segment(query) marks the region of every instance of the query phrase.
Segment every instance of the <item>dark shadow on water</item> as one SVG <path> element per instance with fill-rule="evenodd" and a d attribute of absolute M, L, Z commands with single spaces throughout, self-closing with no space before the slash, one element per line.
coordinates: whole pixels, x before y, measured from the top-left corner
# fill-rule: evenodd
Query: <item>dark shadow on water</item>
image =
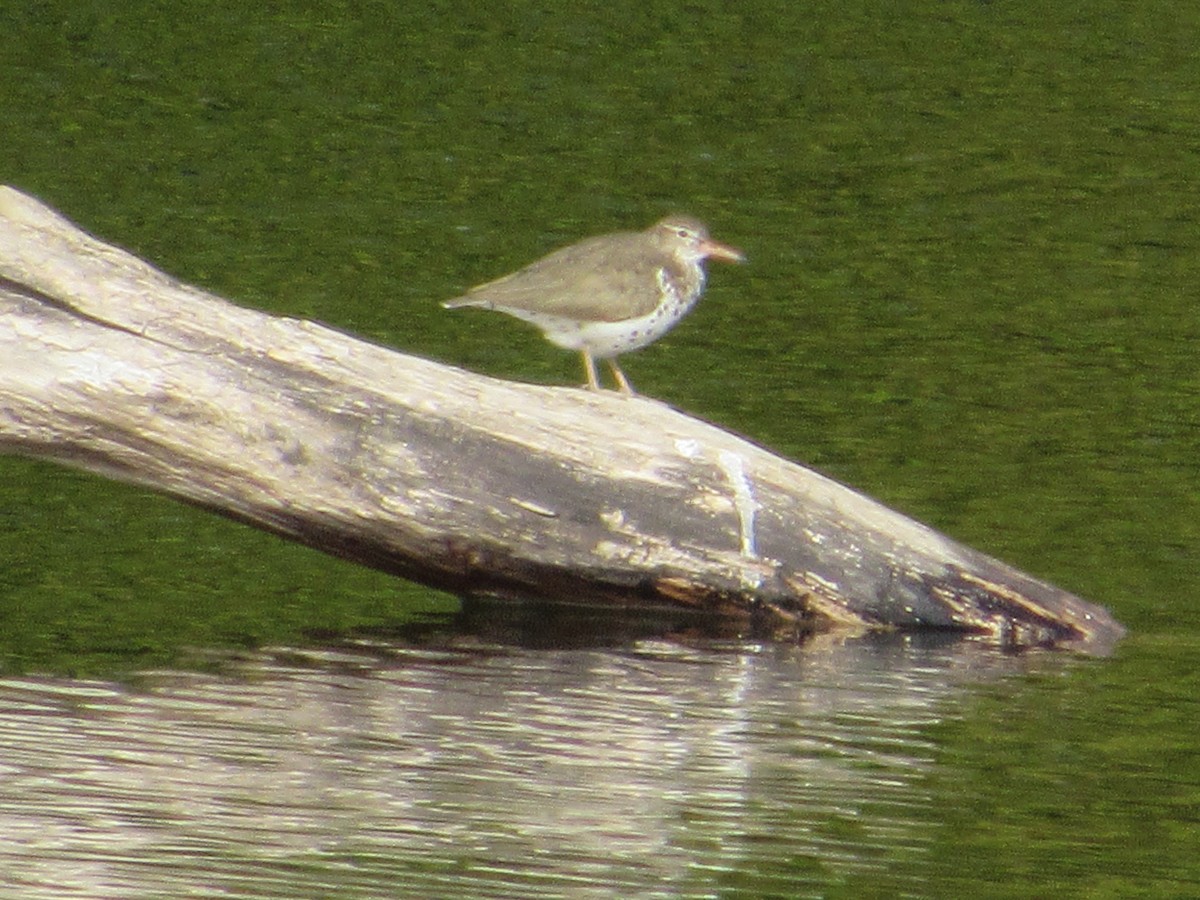
<path fill-rule="evenodd" d="M 932 629 L 910 632 L 807 632 L 785 640 L 766 628 L 724 617 L 669 609 L 631 609 L 627 610 L 537 602 L 521 602 L 466 599 L 456 612 L 426 614 L 394 626 L 356 629 L 352 635 L 329 632 L 308 632 L 313 642 L 331 648 L 377 641 L 390 645 L 466 650 L 505 647 L 532 650 L 584 650 L 628 648 L 645 641 L 659 641 L 712 650 L 740 651 L 750 644 L 799 648 L 852 640 L 865 649 L 901 645 L 909 651 L 919 649 L 949 651 L 956 647 L 968 647 L 977 652 L 979 643 L 975 636 L 961 631 Z M 1032 651 L 1028 648 L 1000 648 L 994 651 L 999 656 L 1019 656 Z"/>

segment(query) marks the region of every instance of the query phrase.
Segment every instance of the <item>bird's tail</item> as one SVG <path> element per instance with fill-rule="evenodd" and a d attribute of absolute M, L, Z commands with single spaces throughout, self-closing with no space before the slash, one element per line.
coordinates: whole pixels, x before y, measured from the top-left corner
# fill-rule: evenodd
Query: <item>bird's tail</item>
<path fill-rule="evenodd" d="M 474 307 L 488 309 L 493 308 L 493 304 L 489 301 L 464 296 L 445 301 L 441 304 L 443 308 L 450 309 L 469 307 Z"/>

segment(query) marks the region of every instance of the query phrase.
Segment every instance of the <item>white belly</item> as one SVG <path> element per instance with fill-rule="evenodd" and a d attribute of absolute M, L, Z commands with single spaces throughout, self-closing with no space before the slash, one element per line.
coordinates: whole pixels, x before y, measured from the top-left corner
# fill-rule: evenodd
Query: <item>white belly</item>
<path fill-rule="evenodd" d="M 586 351 L 596 358 L 604 359 L 642 348 L 657 340 L 674 327 L 695 304 L 695 300 L 689 303 L 662 304 L 649 314 L 640 318 L 616 322 L 591 321 L 587 322 L 526 311 L 497 307 L 503 311 L 538 326 L 550 342 L 565 349 Z"/>

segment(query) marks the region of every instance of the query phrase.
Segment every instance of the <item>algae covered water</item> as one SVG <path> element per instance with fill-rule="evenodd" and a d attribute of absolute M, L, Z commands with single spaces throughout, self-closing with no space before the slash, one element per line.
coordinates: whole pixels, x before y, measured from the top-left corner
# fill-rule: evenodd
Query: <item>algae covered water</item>
<path fill-rule="evenodd" d="M 435 647 L 379 637 L 422 617 L 455 617 L 458 600 L 363 571 L 161 498 L 39 463 L 0 459 L 0 732 L 6 840 L 0 864 L 18 896 L 282 896 L 513 895 L 1188 895 L 1196 891 L 1194 790 L 1200 519 L 1196 179 L 1200 129 L 1199 13 L 1174 4 L 1101 2 L 1084 9 L 970 1 L 878 4 L 595 4 L 401 8 L 41 3 L 5 11 L 2 179 L 179 277 L 248 305 L 320 320 L 405 350 L 506 378 L 572 384 L 579 363 L 517 322 L 450 317 L 437 303 L 584 235 L 642 227 L 675 210 L 700 217 L 750 259 L 712 282 L 700 306 L 664 340 L 621 361 L 637 388 L 811 465 L 967 543 L 1111 609 L 1132 632 L 1109 660 L 1007 656 L 972 645 L 873 640 L 830 647 L 727 646 L 662 634 L 564 646 L 452 627 Z"/>

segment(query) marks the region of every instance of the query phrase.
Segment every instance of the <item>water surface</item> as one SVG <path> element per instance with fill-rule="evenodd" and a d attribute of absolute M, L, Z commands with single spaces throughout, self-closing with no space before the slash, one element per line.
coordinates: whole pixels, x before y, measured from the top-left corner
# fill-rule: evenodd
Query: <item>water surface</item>
<path fill-rule="evenodd" d="M 461 637 L 434 645 L 398 645 L 373 641 L 331 649 L 265 652 L 225 664 L 221 675 L 150 672 L 132 684 L 16 677 L 0 682 L 0 831 L 0 870 L 23 897 L 707 896 L 738 884 L 794 896 L 927 857 L 935 838 L 925 780 L 939 756 L 928 729 L 952 711 L 965 686 L 1018 672 L 1031 664 L 970 643 L 892 638 L 817 641 L 802 648 L 738 643 L 688 645 L 649 639 L 618 648 L 531 649 Z"/>
<path fill-rule="evenodd" d="M 714 271 L 704 302 L 667 338 L 621 363 L 639 389 L 826 472 L 985 552 L 1113 609 L 1132 635 L 1100 662 L 893 641 L 789 647 L 681 642 L 674 633 L 571 643 L 454 636 L 442 650 L 370 639 L 459 602 L 322 556 L 161 498 L 35 462 L 0 459 L 0 868 L 0 891 L 22 897 L 323 896 L 492 895 L 1175 896 L 1200 895 L 1196 809 L 1200 566 L 1200 216 L 1200 7 L 1162 1 L 1048 5 L 1030 0 L 780 4 L 774 0 L 453 6 L 46 2 L 5 5 L 0 176 L 181 278 L 255 307 L 314 318 L 418 354 L 497 376 L 564 385 L 579 379 L 578 362 L 515 321 L 446 314 L 436 303 L 587 234 L 644 226 L 670 211 L 692 212 L 749 255 L 748 265 Z"/>

